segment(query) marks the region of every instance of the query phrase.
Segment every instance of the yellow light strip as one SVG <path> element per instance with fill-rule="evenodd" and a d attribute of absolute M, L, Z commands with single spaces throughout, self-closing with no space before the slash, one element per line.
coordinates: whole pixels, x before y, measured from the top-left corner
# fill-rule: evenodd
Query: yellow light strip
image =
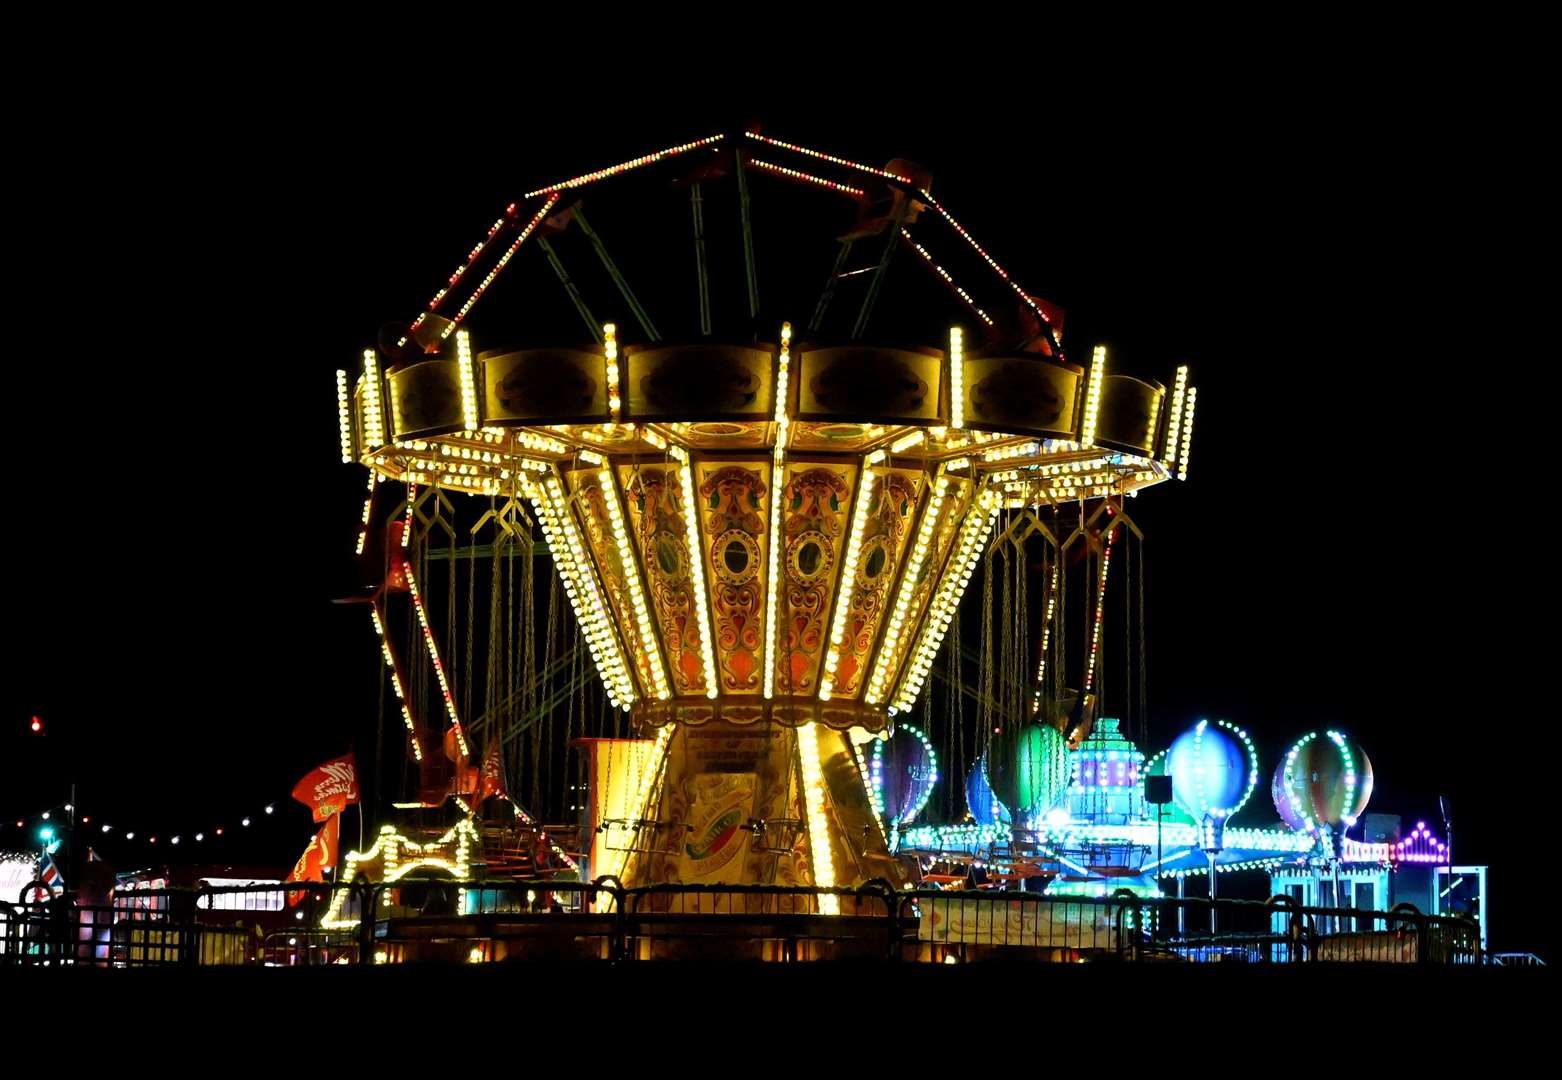
<path fill-rule="evenodd" d="M 609 521 L 625 578 L 640 640 L 640 647 L 651 675 L 655 698 L 665 701 L 670 695 L 667 678 L 653 623 L 642 587 L 612 470 L 604 467 L 598 474 Z"/>
<path fill-rule="evenodd" d="M 376 352 L 367 348 L 363 354 L 364 363 L 363 432 L 366 450 L 375 450 L 386 443 L 382 405 L 380 377 Z"/>
<path fill-rule="evenodd" d="M 675 725 L 670 724 L 659 727 L 647 761 L 637 780 L 633 805 L 634 813 L 629 827 L 631 844 L 638 829 L 638 822 L 645 820 L 647 815 L 656 777 L 660 774 Z M 612 871 L 613 876 L 622 878 L 630 853 L 626 844 L 626 848 L 617 852 L 616 865 Z"/>
<path fill-rule="evenodd" d="M 339 433 L 342 464 L 351 463 L 353 459 L 352 434 L 350 399 L 347 380 L 347 372 L 343 369 L 336 369 L 336 387 L 339 418 Z"/>
<path fill-rule="evenodd" d="M 1058 588 L 1059 572 L 1056 561 L 1054 561 L 1050 582 L 1048 600 L 1043 621 L 1040 654 L 1036 676 L 1036 689 L 1033 696 L 1033 714 L 1039 711 L 1046 665 L 1046 657 L 1050 639 L 1051 622 L 1055 609 Z"/>
<path fill-rule="evenodd" d="M 981 547 L 1001 510 L 1001 499 L 995 492 L 983 491 L 961 525 L 956 548 L 940 585 L 931 602 L 915 652 L 900 691 L 888 711 L 892 714 L 908 709 L 915 703 L 951 620 L 956 616 L 961 597 L 977 562 Z"/>
<path fill-rule="evenodd" d="M 686 531 L 686 540 L 698 612 L 697 618 L 705 677 L 707 698 L 718 697 L 709 596 L 706 588 L 704 568 L 705 556 L 700 535 L 692 466 L 687 452 L 679 447 L 672 447 L 669 452 L 680 464 L 679 472 Z"/>
<path fill-rule="evenodd" d="M 441 332 L 441 339 L 447 338 L 456 326 L 463 318 L 513 257 L 518 249 L 550 212 L 560 196 L 553 194 L 517 236 L 505 253 L 501 256 L 450 321 Z"/>
<path fill-rule="evenodd" d="M 634 686 L 608 616 L 608 604 L 598 588 L 583 545 L 558 478 L 549 476 L 543 483 L 553 519 L 553 530 L 564 550 L 567 575 L 564 579 L 564 591 L 570 598 L 576 618 L 586 632 L 586 641 L 608 692 L 608 698 L 618 708 L 626 711 L 634 700 Z M 556 550 L 550 538 L 550 550 Z"/>
<path fill-rule="evenodd" d="M 748 164 L 759 169 L 801 180 L 844 193 L 859 197 L 863 196 L 864 190 L 758 159 L 750 158 Z"/>
<path fill-rule="evenodd" d="M 808 721 L 797 728 L 798 749 L 804 782 L 804 793 L 809 829 L 814 885 L 820 887 L 829 887 L 835 885 L 835 870 L 824 805 L 825 792 L 815 724 Z M 834 915 L 839 913 L 838 897 L 831 895 L 819 895 L 819 913 Z"/>
<path fill-rule="evenodd" d="M 404 527 L 401 534 L 400 545 L 403 549 L 408 549 L 410 545 L 410 537 L 413 531 L 414 513 L 414 507 L 416 499 L 416 489 L 415 484 L 409 482 L 407 489 L 404 523 Z"/>
<path fill-rule="evenodd" d="M 706 138 L 665 149 L 526 193 L 525 199 L 580 186 L 627 171 L 716 142 L 725 137 L 721 133 Z"/>
<path fill-rule="evenodd" d="M 471 352 L 469 331 L 462 329 L 456 333 L 459 375 L 461 388 L 463 419 L 463 426 L 466 431 L 477 431 L 480 427 L 473 356 Z"/>
<path fill-rule="evenodd" d="M 528 493 L 543 520 L 544 530 L 578 623 L 585 633 L 588 646 L 611 703 L 617 708 L 627 710 L 635 699 L 632 682 L 615 638 L 605 604 L 590 569 L 584 549 L 570 516 L 571 512 L 557 478 L 549 475 L 541 485 L 528 485 Z"/>
<path fill-rule="evenodd" d="M 529 450 L 565 454 L 569 452 L 569 446 L 560 440 L 528 430 L 522 429 L 516 433 L 521 446 Z"/>
<path fill-rule="evenodd" d="M 1179 480 L 1186 480 L 1191 456 L 1191 446 L 1196 398 L 1196 387 L 1189 387 L 1187 392 L 1186 411 L 1182 425 L 1181 440 L 1181 460 L 1178 476 Z"/>
<path fill-rule="evenodd" d="M 865 695 L 867 704 L 878 705 L 884 700 L 887 679 L 896 657 L 907 612 L 940 517 L 943 503 L 950 480 L 940 475 L 935 481 L 933 490 L 923 515 L 882 642 L 876 664 Z"/>
<path fill-rule="evenodd" d="M 378 474 L 371 470 L 368 477 L 368 488 L 361 516 L 361 521 L 356 543 L 356 554 L 361 555 L 364 549 L 372 510 L 373 495 L 378 479 Z"/>
<path fill-rule="evenodd" d="M 746 132 L 747 137 L 763 143 L 836 164 L 853 168 L 889 179 L 895 179 L 909 182 L 911 178 L 854 162 L 754 132 Z"/>
<path fill-rule="evenodd" d="M 410 735 L 415 759 L 421 763 L 423 753 L 417 735 L 416 726 L 406 699 L 394 658 L 387 640 L 383 624 L 375 607 L 371 603 L 370 612 L 376 634 L 380 644 L 382 655 L 389 673 L 405 725 Z"/>
<path fill-rule="evenodd" d="M 1101 386 L 1106 364 L 1106 348 L 1098 345 L 1094 350 L 1091 367 L 1089 371 L 1080 445 L 1085 448 L 1094 446 L 1095 435 L 1099 410 Z"/>
<path fill-rule="evenodd" d="M 963 346 L 963 330 L 959 327 L 952 327 L 950 331 L 949 352 L 949 364 L 951 399 L 951 427 L 961 430 L 964 426 Z"/>
<path fill-rule="evenodd" d="M 873 455 L 869 455 L 863 465 L 859 481 L 851 531 L 842 565 L 828 649 L 818 690 L 819 700 L 831 700 L 835 675 L 856 580 L 857 566 L 860 557 L 862 540 L 867 524 L 875 476 L 869 465 Z"/>
<path fill-rule="evenodd" d="M 1186 364 L 1177 368 L 1169 418 L 1167 436 L 1163 459 L 1168 466 L 1175 465 L 1178 459 L 1178 443 L 1179 433 L 1186 394 L 1189 369 Z"/>
<path fill-rule="evenodd" d="M 411 561 L 403 559 L 403 567 L 415 609 L 444 700 L 446 710 L 463 756 L 470 757 L 470 752 L 459 717 L 456 705 L 430 625 L 413 570 Z"/>
<path fill-rule="evenodd" d="M 989 326 L 993 326 L 993 320 L 982 308 L 978 306 L 968 292 L 956 283 L 951 275 L 946 269 L 936 262 L 924 246 L 912 238 L 908 230 L 902 227 L 900 233 L 922 257 L 929 267 L 941 277 L 964 299 L 971 310 Z"/>
<path fill-rule="evenodd" d="M 620 376 L 616 324 L 608 323 L 602 325 L 605 345 L 607 388 L 612 423 L 617 423 L 621 415 L 622 402 L 620 394 Z"/>
<path fill-rule="evenodd" d="M 780 554 L 783 510 L 784 460 L 789 431 L 788 399 L 791 329 L 790 321 L 782 324 L 776 391 L 775 430 L 770 499 L 770 520 L 766 608 L 765 646 L 762 666 L 764 671 L 763 693 L 766 700 L 774 698 L 776 668 L 780 658 L 777 651 L 778 628 L 780 619 L 779 602 Z"/>

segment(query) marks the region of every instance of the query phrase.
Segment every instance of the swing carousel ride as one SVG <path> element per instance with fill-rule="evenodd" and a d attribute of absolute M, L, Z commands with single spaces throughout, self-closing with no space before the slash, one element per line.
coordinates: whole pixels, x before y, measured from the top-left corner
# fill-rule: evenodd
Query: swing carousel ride
<path fill-rule="evenodd" d="M 1141 756 L 1132 747 L 1145 722 L 1142 533 L 1129 510 L 1141 490 L 1188 473 L 1197 392 L 1180 366 L 1168 385 L 1113 369 L 1103 347 L 1079 363 L 1063 347 L 1063 310 L 1026 291 L 931 192 L 931 174 L 906 160 L 874 168 L 749 131 L 698 140 L 535 189 L 505 208 L 413 320 L 385 328 L 356 376 L 337 371 L 341 459 L 369 470 L 358 545 L 363 602 L 383 648 L 382 702 L 405 738 L 405 766 L 380 770 L 382 797 L 409 815 L 460 815 L 421 845 L 388 824 L 373 849 L 349 856 L 348 872 L 390 876 L 421 860 L 495 874 L 613 875 L 628 886 L 671 881 L 849 886 L 876 879 L 902 885 L 951 852 L 1012 845 L 1015 874 L 1091 878 L 1110 865 L 1140 871 Z M 1117 833 L 1046 832 L 1067 790 L 1078 820 L 1121 821 Z M 980 610 L 960 601 L 980 568 Z M 957 823 L 939 830 L 911 823 L 920 813 Z"/>

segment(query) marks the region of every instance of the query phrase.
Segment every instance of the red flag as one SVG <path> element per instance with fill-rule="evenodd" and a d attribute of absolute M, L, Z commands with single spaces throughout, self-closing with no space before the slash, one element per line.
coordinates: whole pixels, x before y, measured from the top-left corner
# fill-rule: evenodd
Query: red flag
<path fill-rule="evenodd" d="M 321 822 L 343 810 L 346 806 L 360 802 L 353 753 L 319 765 L 297 783 L 292 794 L 296 800 L 311 808 L 314 822 Z"/>
<path fill-rule="evenodd" d="M 310 881 L 323 882 L 325 878 L 324 868 L 335 866 L 340 827 L 340 816 L 333 814 L 311 840 L 285 881 Z M 288 897 L 288 906 L 296 906 L 304 897 L 304 892 L 289 892 Z"/>
<path fill-rule="evenodd" d="M 480 786 L 477 799 L 481 801 L 496 795 L 507 796 L 499 737 L 490 737 L 483 762 Z"/>

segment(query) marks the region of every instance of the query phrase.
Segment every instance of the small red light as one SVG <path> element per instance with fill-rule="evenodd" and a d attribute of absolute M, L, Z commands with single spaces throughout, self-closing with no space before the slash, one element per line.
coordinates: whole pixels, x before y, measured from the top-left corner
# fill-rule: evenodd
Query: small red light
<path fill-rule="evenodd" d="M 41 733 L 43 726 L 41 719 L 36 715 L 32 717 L 30 726 L 32 731 L 35 733 Z"/>

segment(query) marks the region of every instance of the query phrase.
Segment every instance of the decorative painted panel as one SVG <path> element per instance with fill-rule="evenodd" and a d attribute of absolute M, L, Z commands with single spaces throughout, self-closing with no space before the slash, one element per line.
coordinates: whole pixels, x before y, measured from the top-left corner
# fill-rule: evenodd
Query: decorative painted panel
<path fill-rule="evenodd" d="M 780 627 L 776 690 L 778 694 L 813 694 L 817 689 L 817 678 L 827 645 L 831 600 L 846 539 L 847 521 L 858 469 L 855 464 L 841 463 L 819 464 L 789 460 L 779 508 L 785 516 L 782 533 L 784 546 L 780 561 L 784 571 L 783 588 L 779 589 Z"/>
<path fill-rule="evenodd" d="M 833 695 L 846 698 L 858 697 L 886 607 L 893 601 L 890 591 L 911 533 L 925 474 L 919 471 L 877 469 L 878 482 L 874 485 L 867 526 L 864 535 Z"/>
<path fill-rule="evenodd" d="M 761 656 L 764 644 L 766 543 L 769 506 L 767 477 L 769 465 L 759 461 L 739 463 L 703 460 L 697 464 L 697 485 L 706 555 L 719 688 L 722 694 L 759 694 L 762 690 Z"/>
<path fill-rule="evenodd" d="M 667 466 L 624 466 L 619 466 L 619 477 L 629 515 L 629 525 L 646 571 L 650 598 L 675 694 L 684 695 L 704 694 L 705 685 L 696 608 L 677 467 Z"/>

